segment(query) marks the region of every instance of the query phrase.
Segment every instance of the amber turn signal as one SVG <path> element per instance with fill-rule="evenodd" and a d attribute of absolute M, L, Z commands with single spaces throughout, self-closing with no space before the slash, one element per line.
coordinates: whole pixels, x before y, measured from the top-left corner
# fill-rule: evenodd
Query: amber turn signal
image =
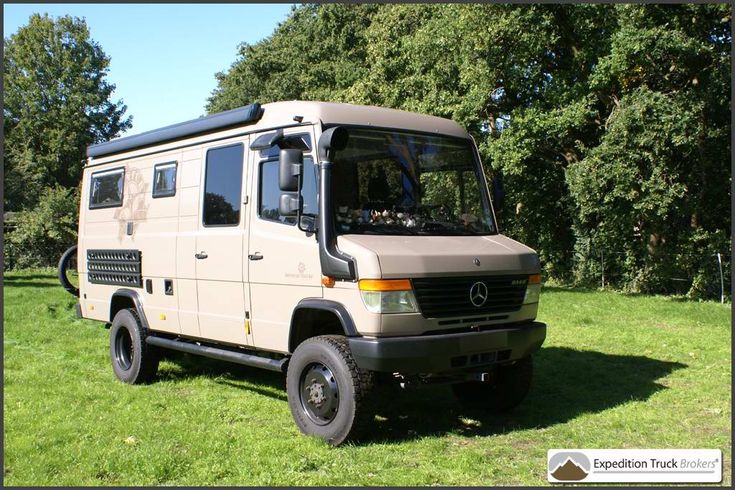
<path fill-rule="evenodd" d="M 529 285 L 536 284 L 540 284 L 541 282 L 541 274 L 531 274 L 533 275 L 529 275 L 528 282 Z"/>
<path fill-rule="evenodd" d="M 365 279 L 359 281 L 359 289 L 362 291 L 399 291 L 412 290 L 411 281 L 407 279 L 389 280 Z"/>
<path fill-rule="evenodd" d="M 334 278 L 327 276 L 322 276 L 321 280 L 321 284 L 326 287 L 329 288 L 335 287 L 334 286 L 336 282 Z"/>

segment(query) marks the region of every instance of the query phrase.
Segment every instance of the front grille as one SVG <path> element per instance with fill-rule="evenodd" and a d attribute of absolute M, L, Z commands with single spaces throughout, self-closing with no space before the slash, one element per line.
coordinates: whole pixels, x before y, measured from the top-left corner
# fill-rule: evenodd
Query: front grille
<path fill-rule="evenodd" d="M 95 250 L 91 249 L 87 251 L 87 259 L 88 279 L 90 283 L 112 285 L 119 285 L 135 287 L 142 287 L 141 264 L 141 253 L 137 250 Z"/>
<path fill-rule="evenodd" d="M 486 314 L 504 313 L 516 311 L 522 306 L 528 279 L 528 275 L 504 275 L 502 276 L 478 276 L 427 278 L 416 278 L 412 280 L 414 290 L 422 315 L 428 318 L 442 318 Z M 476 296 L 475 303 L 482 303 L 477 307 L 471 300 L 470 291 L 477 282 L 485 286 L 477 286 L 482 291 L 487 290 L 487 297 L 483 303 Z"/>

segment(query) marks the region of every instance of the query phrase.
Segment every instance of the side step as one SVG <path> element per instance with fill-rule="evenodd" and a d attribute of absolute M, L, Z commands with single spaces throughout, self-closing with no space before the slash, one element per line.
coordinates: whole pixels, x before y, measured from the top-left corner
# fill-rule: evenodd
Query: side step
<path fill-rule="evenodd" d="M 224 349 L 153 336 L 147 336 L 146 343 L 156 346 L 184 352 L 211 358 L 264 369 L 280 372 L 284 372 L 287 360 L 287 358 L 279 360 L 271 359 L 250 354 L 242 353 Z"/>

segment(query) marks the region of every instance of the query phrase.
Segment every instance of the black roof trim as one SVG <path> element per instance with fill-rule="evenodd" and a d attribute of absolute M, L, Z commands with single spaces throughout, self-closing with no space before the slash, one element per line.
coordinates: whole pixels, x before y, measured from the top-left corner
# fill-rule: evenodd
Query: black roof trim
<path fill-rule="evenodd" d="M 110 141 L 88 146 L 87 151 L 87 157 L 99 157 L 174 140 L 193 135 L 206 133 L 233 126 L 256 122 L 262 117 L 263 110 L 258 102 L 247 106 L 176 124 L 136 135 L 114 139 Z"/>

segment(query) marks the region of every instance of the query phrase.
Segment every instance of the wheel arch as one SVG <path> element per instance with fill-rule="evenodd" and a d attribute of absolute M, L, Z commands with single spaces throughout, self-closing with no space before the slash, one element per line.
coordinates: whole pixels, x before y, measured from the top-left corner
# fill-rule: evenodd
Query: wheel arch
<path fill-rule="evenodd" d="M 110 310 L 109 321 L 112 322 L 115 316 L 120 310 L 128 308 L 134 308 L 138 314 L 142 325 L 145 330 L 149 330 L 149 326 L 147 320 L 142 304 L 139 293 L 133 290 L 125 288 L 119 288 L 112 295 L 110 305 Z"/>
<path fill-rule="evenodd" d="M 309 338 L 320 335 L 335 334 L 351 337 L 359 336 L 353 320 L 344 305 L 335 301 L 316 298 L 308 298 L 302 300 L 297 304 L 292 313 L 289 332 L 289 352 L 293 352 L 300 343 Z"/>

